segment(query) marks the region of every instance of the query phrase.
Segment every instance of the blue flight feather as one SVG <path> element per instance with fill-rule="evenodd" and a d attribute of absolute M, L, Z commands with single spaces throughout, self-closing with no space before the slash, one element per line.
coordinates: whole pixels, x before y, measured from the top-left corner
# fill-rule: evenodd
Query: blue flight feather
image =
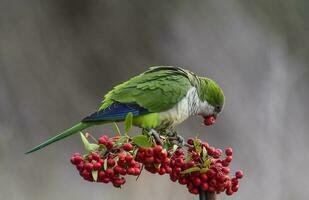
<path fill-rule="evenodd" d="M 115 102 L 105 109 L 91 114 L 83 119 L 82 122 L 90 122 L 107 121 L 120 120 L 124 120 L 127 115 L 127 114 L 131 112 L 134 116 L 138 116 L 150 113 L 151 112 L 135 103 L 123 103 Z"/>

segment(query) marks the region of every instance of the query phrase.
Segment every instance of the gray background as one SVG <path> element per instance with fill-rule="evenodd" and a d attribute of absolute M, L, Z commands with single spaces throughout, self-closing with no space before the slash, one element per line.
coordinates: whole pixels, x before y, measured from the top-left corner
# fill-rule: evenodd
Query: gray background
<path fill-rule="evenodd" d="M 129 177 L 128 183 L 120 190 L 104 184 L 93 184 L 83 181 L 69 162 L 71 154 L 82 149 L 81 141 L 77 135 L 53 145 L 39 152 L 25 156 L 23 152 L 56 133 L 70 126 L 97 108 L 103 95 L 115 85 L 143 71 L 150 65 L 173 65 L 184 66 L 198 74 L 210 77 L 217 81 L 225 91 L 227 101 L 225 109 L 215 126 L 207 128 L 201 125 L 201 118 L 193 117 L 177 128 L 186 137 L 200 133 L 202 138 L 221 148 L 230 145 L 234 148 L 233 170 L 240 168 L 246 173 L 239 192 L 230 198 L 223 194 L 219 199 L 268 199 L 272 200 L 307 199 L 308 180 L 309 148 L 308 70 L 309 30 L 309 3 L 305 0 L 263 0 L 259 1 L 247 0 L 213 0 L 205 1 L 171 0 L 167 1 L 85 0 L 0 0 L 0 199 L 24 200 L 63 199 L 194 199 L 183 186 L 170 182 L 167 176 L 162 177 L 143 173 L 138 182 Z M 106 134 L 113 135 L 110 125 L 98 128 L 91 129 L 95 136 Z"/>

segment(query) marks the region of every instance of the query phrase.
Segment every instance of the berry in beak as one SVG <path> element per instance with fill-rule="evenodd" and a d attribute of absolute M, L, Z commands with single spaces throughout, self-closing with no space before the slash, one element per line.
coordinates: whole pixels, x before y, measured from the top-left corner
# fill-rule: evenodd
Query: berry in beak
<path fill-rule="evenodd" d="M 204 124 L 207 126 L 213 125 L 215 123 L 216 119 L 215 115 L 212 115 L 204 117 Z"/>

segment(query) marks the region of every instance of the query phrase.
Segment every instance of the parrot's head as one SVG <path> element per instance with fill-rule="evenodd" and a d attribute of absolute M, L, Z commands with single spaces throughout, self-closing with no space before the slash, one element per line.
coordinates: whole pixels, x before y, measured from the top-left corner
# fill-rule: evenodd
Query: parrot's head
<path fill-rule="evenodd" d="M 224 93 L 223 92 L 221 88 L 212 80 L 208 78 L 203 77 L 199 77 L 199 80 L 198 95 L 201 101 L 199 112 L 198 114 L 202 116 L 204 119 L 204 124 L 208 126 L 214 124 L 217 117 L 222 111 L 224 107 L 225 99 Z"/>

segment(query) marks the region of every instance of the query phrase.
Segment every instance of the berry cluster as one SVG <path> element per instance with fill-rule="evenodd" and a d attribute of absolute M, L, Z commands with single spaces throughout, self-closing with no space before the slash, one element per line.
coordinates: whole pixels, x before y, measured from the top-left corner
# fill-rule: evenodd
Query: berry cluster
<path fill-rule="evenodd" d="M 101 136 L 98 141 L 98 144 L 103 146 L 104 148 L 99 149 L 84 156 L 82 156 L 78 153 L 74 154 L 71 159 L 71 164 L 75 165 L 80 174 L 85 180 L 93 182 L 93 181 L 107 183 L 111 182 L 115 187 L 119 187 L 125 183 L 124 175 L 132 175 L 136 176 L 140 175 L 141 171 L 141 164 L 135 161 L 132 154 L 133 147 L 132 144 L 128 143 L 119 144 L 115 141 L 119 140 L 119 137 L 115 137 L 111 139 L 106 136 Z"/>
<path fill-rule="evenodd" d="M 145 136 L 136 136 L 132 138 L 126 135 L 124 136 L 118 136 L 111 138 L 104 136 L 100 137 L 96 144 L 90 144 L 82 138 L 85 145 L 88 149 L 88 153 L 83 156 L 76 152 L 72 157 L 71 161 L 76 167 L 82 177 L 86 180 L 93 182 L 100 182 L 107 183 L 111 182 L 116 187 L 121 187 L 125 182 L 124 175 L 132 175 L 136 176 L 140 175 L 143 168 L 151 173 L 160 175 L 169 174 L 171 180 L 187 187 L 189 192 L 193 194 L 198 194 L 200 190 L 218 193 L 224 192 L 228 195 L 232 195 L 233 193 L 238 191 L 239 187 L 238 182 L 244 176 L 241 170 L 236 171 L 234 178 L 229 176 L 230 172 L 229 166 L 232 160 L 232 148 L 226 148 L 224 158 L 221 158 L 223 151 L 212 147 L 207 143 L 195 138 L 188 139 L 186 144 L 182 147 L 173 144 L 168 138 L 164 138 L 163 146 L 155 144 Z"/>
<path fill-rule="evenodd" d="M 228 176 L 230 172 L 229 165 L 232 160 L 232 148 L 227 148 L 225 152 L 226 156 L 224 159 L 220 159 L 222 153 L 222 149 L 216 149 L 210 146 L 206 142 L 202 142 L 198 139 L 189 139 L 186 144 L 190 145 L 187 151 L 186 155 L 182 149 L 176 150 L 171 159 L 171 163 L 170 165 L 173 170 L 170 175 L 170 179 L 174 182 L 178 181 L 181 185 L 186 185 L 190 193 L 198 194 L 201 188 L 204 191 L 220 193 L 225 191 L 227 195 L 231 195 L 235 192 L 237 192 L 239 187 L 238 183 L 238 179 L 243 178 L 243 172 L 239 170 L 236 172 L 235 177 L 231 178 Z"/>
<path fill-rule="evenodd" d="M 172 172 L 172 168 L 170 166 L 170 158 L 167 156 L 171 155 L 160 145 L 156 145 L 155 147 L 151 147 L 147 148 L 140 147 L 137 152 L 136 159 L 140 163 L 144 164 L 146 170 L 154 174 L 157 173 L 161 175 L 168 174 Z"/>

